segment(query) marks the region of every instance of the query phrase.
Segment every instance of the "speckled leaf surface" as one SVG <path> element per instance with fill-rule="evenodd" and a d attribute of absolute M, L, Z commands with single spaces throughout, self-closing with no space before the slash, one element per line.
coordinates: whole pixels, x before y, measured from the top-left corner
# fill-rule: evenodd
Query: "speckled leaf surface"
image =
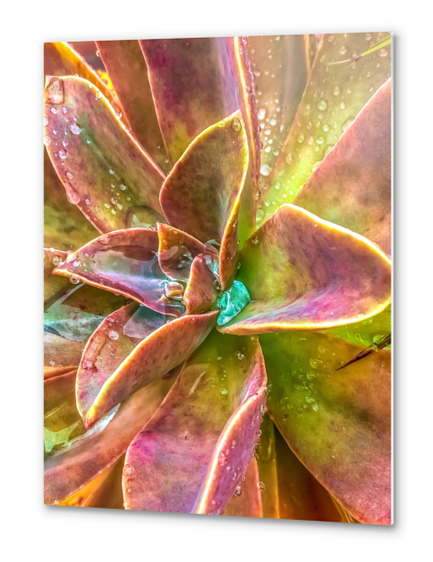
<path fill-rule="evenodd" d="M 44 504 L 56 504 L 75 493 L 92 480 L 101 472 L 113 464 L 126 450 L 131 441 L 147 422 L 157 409 L 174 382 L 174 377 L 157 381 L 131 396 L 120 408 L 105 428 L 100 431 L 89 430 L 72 448 L 52 457 L 46 461 L 44 471 Z"/>
<path fill-rule="evenodd" d="M 343 226 L 368 238 L 379 245 L 389 255 L 391 250 L 391 80 L 388 80 L 374 95 L 366 105 L 304 187 L 294 201 L 296 205 L 304 208 L 326 220 Z"/>
<path fill-rule="evenodd" d="M 182 303 L 165 297 L 165 288 L 168 281 L 158 265 L 158 234 L 155 230 L 137 228 L 116 231 L 103 235 L 69 255 L 66 261 L 55 269 L 55 274 L 68 277 L 74 281 L 80 281 L 132 299 L 158 312 L 178 316 L 185 310 Z"/>
<path fill-rule="evenodd" d="M 256 459 L 253 457 L 250 461 L 246 472 L 239 486 L 235 491 L 235 494 L 229 502 L 222 515 L 244 517 L 263 517 L 263 511 L 258 469 Z"/>
<path fill-rule="evenodd" d="M 77 374 L 76 397 L 78 410 L 82 418 L 85 417 L 104 384 L 141 341 L 166 323 L 168 318 L 134 302 L 117 310 L 105 318 L 89 339 L 84 350 Z"/>
<path fill-rule="evenodd" d="M 322 220 L 301 208 L 291 205 L 283 205 L 254 235 L 244 246 L 240 258 L 242 265 L 237 278 L 247 287 L 252 301 L 229 323 L 219 329 L 224 333 L 248 334 L 295 329 L 319 329 L 361 321 L 382 311 L 389 305 L 391 296 L 391 267 L 388 258 L 373 244 L 366 239 L 345 229 Z"/>
<path fill-rule="evenodd" d="M 150 40 L 140 41 L 149 71 L 149 78 L 159 122 L 170 162 L 173 166 L 194 139 L 204 130 L 237 110 L 241 111 L 246 130 L 250 158 L 249 169 L 243 194 L 240 221 L 240 237 L 243 242 L 250 234 L 255 224 L 255 211 L 260 163 L 260 151 L 257 116 L 254 93 L 255 83 L 250 61 L 248 57 L 245 39 L 238 37 L 226 38 L 203 38 Z"/>
<path fill-rule="evenodd" d="M 194 237 L 183 231 L 165 224 L 158 223 L 157 227 L 159 240 L 158 255 L 160 267 L 165 274 L 171 279 L 185 281 L 189 279 L 191 265 L 194 258 L 205 251 L 205 245 Z"/>
<path fill-rule="evenodd" d="M 75 205 L 71 204 L 68 200 L 63 185 L 54 169 L 47 152 L 46 147 L 44 147 L 44 246 L 47 248 L 55 248 L 61 251 L 69 251 L 83 245 L 97 236 L 98 232 Z"/>
<path fill-rule="evenodd" d="M 230 281 L 236 268 L 238 247 L 238 216 L 240 203 L 248 168 L 248 151 L 245 127 L 239 111 L 208 128 L 195 139 L 177 162 L 165 181 L 160 195 L 161 205 L 169 224 L 188 233 L 204 243 L 214 239 L 221 244 L 219 262 L 219 274 L 223 290 Z"/>
<path fill-rule="evenodd" d="M 214 332 L 203 345 L 187 360 L 177 381 L 157 413 L 129 447 L 126 458 L 124 472 L 124 491 L 127 509 L 178 512 L 221 513 L 228 503 L 247 468 L 253 453 L 262 416 L 261 409 L 265 399 L 264 395 L 266 380 L 262 354 L 257 340 L 246 338 L 228 338 Z"/>
<path fill-rule="evenodd" d="M 251 36 L 247 38 L 248 54 L 254 68 L 254 73 L 257 85 L 256 95 L 259 125 L 261 128 L 260 137 L 263 147 L 261 154 L 261 171 L 262 179 L 266 179 L 272 170 L 288 134 L 306 85 L 308 76 L 308 68 L 305 37 L 301 35 L 284 35 L 282 36 Z"/>
<path fill-rule="evenodd" d="M 102 93 L 89 82 L 80 78 L 70 76 L 62 78 L 53 77 L 45 89 L 44 124 L 44 140 L 51 160 L 65 188 L 69 201 L 77 206 L 98 231 L 106 232 L 130 226 L 131 214 L 135 208 L 150 208 L 153 212 L 160 213 L 159 192 L 165 176 L 156 164 L 127 131 Z"/>
<path fill-rule="evenodd" d="M 134 40 L 123 40 L 119 41 L 97 41 L 96 44 L 105 67 L 109 75 L 121 105 L 122 111 L 127 117 L 132 133 L 161 169 L 168 171 L 168 162 L 163 141 L 158 122 L 149 82 L 146 63 L 138 41 Z"/>
<path fill-rule="evenodd" d="M 182 316 L 156 330 L 146 338 L 142 340 L 120 365 L 102 387 L 84 419 L 85 426 L 89 427 L 99 420 L 115 406 L 154 380 L 163 376 L 185 360 L 205 339 L 215 324 L 218 311 L 200 315 Z"/>
<path fill-rule="evenodd" d="M 385 38 L 390 33 L 355 33 L 348 34 L 324 35 L 321 40 L 303 97 L 285 144 L 279 155 L 273 172 L 269 177 L 268 188 L 263 195 L 257 215 L 259 224 L 266 220 L 282 203 L 291 203 L 312 174 L 371 97 L 389 77 L 391 73 L 391 44 L 356 61 L 351 61 L 352 56 L 359 55 L 381 39 Z"/>
<path fill-rule="evenodd" d="M 389 351 L 379 351 L 339 371 L 335 370 L 357 354 L 362 348 L 319 333 L 307 332 L 294 332 L 283 334 L 267 334 L 260 337 L 271 387 L 268 399 L 269 412 L 279 430 L 298 458 L 312 474 L 337 500 L 359 522 L 378 524 L 391 524 L 391 355 Z"/>

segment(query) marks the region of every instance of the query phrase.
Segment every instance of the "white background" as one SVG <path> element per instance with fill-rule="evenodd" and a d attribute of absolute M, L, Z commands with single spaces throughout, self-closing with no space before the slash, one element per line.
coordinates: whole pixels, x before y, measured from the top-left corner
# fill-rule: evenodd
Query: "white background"
<path fill-rule="evenodd" d="M 90 560 L 215 561 L 262 560 L 333 561 L 426 560 L 431 559 L 432 446 L 433 378 L 432 298 L 432 120 L 433 106 L 431 18 L 427 2 L 306 0 L 267 0 L 263 2 L 231 0 L 146 1 L 40 0 L 2 3 L 1 18 L 0 112 L 1 306 L 0 310 L 1 394 L 0 556 L 7 561 L 57 559 L 62 561 Z M 42 45 L 44 41 L 271 34 L 389 31 L 395 34 L 395 225 L 395 411 L 395 525 L 391 528 L 261 520 L 51 508 L 43 506 L 42 473 L 42 389 L 41 378 L 42 352 L 42 251 Z"/>

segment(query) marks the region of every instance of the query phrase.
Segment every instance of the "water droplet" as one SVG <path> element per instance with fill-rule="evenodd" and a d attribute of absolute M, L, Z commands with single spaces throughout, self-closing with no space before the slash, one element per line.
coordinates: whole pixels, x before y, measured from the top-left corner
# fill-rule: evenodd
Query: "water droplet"
<path fill-rule="evenodd" d="M 317 104 L 318 109 L 322 111 L 325 111 L 327 109 L 328 105 L 326 101 L 324 100 L 320 100 Z"/>
<path fill-rule="evenodd" d="M 316 139 L 316 143 L 319 144 L 323 144 L 325 141 L 324 137 L 319 137 Z"/>
<path fill-rule="evenodd" d="M 239 497 L 242 493 L 242 489 L 240 485 L 239 485 L 235 487 L 234 495 L 235 497 Z"/>
<path fill-rule="evenodd" d="M 69 128 L 72 133 L 76 135 L 79 135 L 81 131 L 81 128 L 75 123 L 73 123 Z"/>
<path fill-rule="evenodd" d="M 110 169 L 109 172 L 112 176 L 113 175 L 115 174 L 114 170 Z"/>
<path fill-rule="evenodd" d="M 222 395 L 227 395 L 227 390 L 226 388 L 222 388 L 220 392 L 221 392 Z"/>
<path fill-rule="evenodd" d="M 87 197 L 85 200 L 85 204 L 88 205 L 90 205 L 91 201 L 90 198 Z"/>
<path fill-rule="evenodd" d="M 51 143 L 51 138 L 47 135 L 45 135 L 44 138 L 44 144 L 45 146 L 49 146 Z"/>
<path fill-rule="evenodd" d="M 120 185 L 120 190 L 124 191 L 124 190 L 128 189 L 126 188 L 128 187 L 123 184 Z M 114 185 L 111 186 L 114 187 Z"/>
<path fill-rule="evenodd" d="M 64 105 L 62 108 L 62 113 L 65 114 L 69 111 L 68 110 Z"/>
<path fill-rule="evenodd" d="M 271 173 L 272 169 L 269 165 L 263 164 L 260 169 L 260 174 L 266 177 Z"/>
<path fill-rule="evenodd" d="M 241 121 L 239 119 L 235 117 L 232 121 L 232 123 L 231 125 L 233 130 L 236 131 L 240 131 L 242 127 Z"/>
<path fill-rule="evenodd" d="M 60 256 L 53 256 L 52 260 L 51 260 L 53 265 L 57 266 L 60 265 L 61 262 L 62 264 L 62 260 Z"/>
<path fill-rule="evenodd" d="M 258 481 L 258 487 L 261 492 L 263 492 L 265 489 L 265 485 L 264 483 L 260 481 L 259 483 Z"/>
<path fill-rule="evenodd" d="M 110 237 L 107 235 L 100 237 L 99 240 L 100 243 L 106 245 L 104 244 L 108 244 L 110 240 Z"/>
<path fill-rule="evenodd" d="M 384 48 L 381 48 L 378 53 L 379 57 L 384 57 L 388 56 L 388 50 Z"/>
<path fill-rule="evenodd" d="M 333 94 L 334 96 L 338 96 L 341 92 L 341 90 L 340 86 L 336 85 L 333 89 Z"/>
<path fill-rule="evenodd" d="M 254 236 L 251 238 L 251 242 L 255 245 L 258 244 L 259 240 L 258 236 Z"/>
<path fill-rule="evenodd" d="M 346 131 L 348 127 L 352 124 L 353 120 L 354 119 L 348 119 L 343 123 L 342 127 L 343 131 Z"/>
<path fill-rule="evenodd" d="M 69 279 L 72 284 L 74 284 L 74 285 L 79 283 L 80 282 L 79 278 L 75 277 L 77 276 L 71 275 Z"/>
<path fill-rule="evenodd" d="M 347 47 L 343 46 L 341 46 L 339 50 L 339 52 L 342 56 L 343 55 L 347 53 Z"/>
<path fill-rule="evenodd" d="M 58 152 L 59 157 L 62 159 L 66 159 L 68 155 L 67 151 L 63 149 L 60 149 Z M 69 176 L 66 173 L 67 177 Z"/>
<path fill-rule="evenodd" d="M 76 205 L 80 202 L 81 198 L 80 194 L 68 183 L 65 183 L 64 185 L 69 202 L 75 205 Z"/>
<path fill-rule="evenodd" d="M 108 334 L 109 339 L 114 341 L 118 339 L 119 337 L 119 333 L 114 330 L 110 330 Z"/>
<path fill-rule="evenodd" d="M 303 134 L 301 133 L 297 138 L 297 142 L 300 144 L 302 144 L 305 138 Z"/>
<path fill-rule="evenodd" d="M 75 267 L 79 267 L 81 263 L 79 259 L 77 259 L 73 262 L 73 266 Z"/>
<path fill-rule="evenodd" d="M 65 176 L 66 174 L 66 176 L 69 180 L 73 179 L 74 176 L 73 175 L 70 171 L 66 171 Z M 60 155 L 60 150 L 59 152 L 59 157 Z"/>
<path fill-rule="evenodd" d="M 53 107 L 52 106 L 51 111 L 53 114 L 57 114 L 57 109 Z"/>

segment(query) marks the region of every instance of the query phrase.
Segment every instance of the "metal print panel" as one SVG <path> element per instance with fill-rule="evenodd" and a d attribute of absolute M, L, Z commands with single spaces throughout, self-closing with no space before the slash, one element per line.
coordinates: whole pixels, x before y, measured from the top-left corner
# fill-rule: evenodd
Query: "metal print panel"
<path fill-rule="evenodd" d="M 389 525 L 392 521 L 391 405 L 391 34 L 381 33 L 45 43 L 44 136 L 45 230 L 44 271 L 44 414 L 45 504 L 55 505 Z"/>

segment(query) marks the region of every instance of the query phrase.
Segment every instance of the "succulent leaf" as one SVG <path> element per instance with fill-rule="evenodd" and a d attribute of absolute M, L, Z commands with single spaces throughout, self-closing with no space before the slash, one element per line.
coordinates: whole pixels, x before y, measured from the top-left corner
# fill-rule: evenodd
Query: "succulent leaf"
<path fill-rule="evenodd" d="M 212 513 L 221 513 L 229 502 L 241 478 L 246 471 L 254 450 L 257 433 L 260 425 L 266 380 L 262 354 L 257 340 L 248 338 L 234 338 L 224 337 L 214 331 L 205 342 L 186 362 L 178 379 L 159 410 L 149 423 L 133 441 L 127 452 L 124 471 L 124 491 L 127 508 L 158 511 Z"/>
<path fill-rule="evenodd" d="M 178 316 L 184 312 L 184 305 L 180 302 L 169 299 L 165 296 L 165 291 L 168 281 L 160 269 L 158 261 L 158 235 L 156 231 L 148 229 L 137 228 L 111 232 L 96 239 L 69 255 L 66 261 L 53 271 L 58 275 L 65 276 L 114 293 L 126 296 L 160 313 Z"/>
<path fill-rule="evenodd" d="M 305 40 L 303 35 L 285 35 L 281 36 L 253 36 L 247 38 L 248 52 L 253 65 L 257 84 L 256 94 L 259 126 L 261 127 L 260 138 L 264 148 L 261 153 L 261 174 L 265 177 L 269 175 L 275 164 L 279 152 L 282 148 L 287 137 L 305 88 L 308 76 L 308 66 Z"/>
<path fill-rule="evenodd" d="M 197 239 L 183 231 L 165 224 L 158 223 L 157 227 L 159 240 L 158 254 L 160 266 L 165 275 L 174 280 L 188 281 L 190 274 L 190 269 L 194 258 L 205 251 L 205 245 Z"/>
<path fill-rule="evenodd" d="M 323 220 L 300 208 L 292 205 L 283 205 L 254 235 L 244 246 L 240 258 L 242 264 L 238 278 L 248 289 L 252 301 L 231 322 L 219 328 L 222 333 L 249 334 L 296 329 L 321 329 L 360 321 L 380 312 L 389 305 L 391 296 L 391 267 L 387 256 L 377 247 L 362 236 Z"/>
<path fill-rule="evenodd" d="M 103 385 L 84 419 L 85 426 L 89 427 L 98 421 L 115 406 L 156 379 L 162 377 L 182 362 L 203 342 L 216 322 L 217 312 L 211 312 L 200 315 L 183 316 L 161 327 L 140 342 Z"/>
<path fill-rule="evenodd" d="M 77 375 L 76 392 L 77 407 L 80 415 L 84 419 L 104 384 L 136 347 L 144 339 L 167 322 L 166 317 L 136 303 L 130 303 L 105 318 L 89 339 L 86 345 Z"/>
<path fill-rule="evenodd" d="M 255 84 L 250 62 L 247 56 L 245 39 L 238 37 L 224 38 L 144 40 L 140 41 L 149 71 L 149 77 L 159 123 L 170 163 L 174 165 L 197 136 L 206 129 L 237 110 L 241 111 L 247 134 L 249 154 L 249 168 L 244 191 L 243 189 L 241 212 L 239 220 L 239 235 L 242 243 L 251 233 L 255 223 L 255 212 L 260 164 L 260 152 L 257 116 L 254 93 Z"/>
<path fill-rule="evenodd" d="M 92 480 L 101 472 L 113 464 L 123 454 L 134 437 L 147 422 L 157 409 L 174 382 L 175 376 L 167 379 L 155 381 L 132 396 L 122 405 L 103 431 L 95 435 L 90 429 L 76 446 L 50 458 L 45 464 L 44 487 L 44 504 L 56 504 L 75 493 Z"/>
<path fill-rule="evenodd" d="M 160 219 L 159 192 L 165 177 L 162 171 L 127 131 L 102 93 L 86 80 L 72 76 L 64 77 L 53 77 L 45 89 L 45 139 L 47 150 L 54 167 L 64 186 L 69 201 L 77 206 L 98 231 L 103 232 L 129 227 L 135 208 L 149 208 L 154 215 L 153 225 Z"/>
<path fill-rule="evenodd" d="M 98 232 L 75 205 L 71 204 L 65 196 L 65 190 L 51 162 L 45 146 L 44 151 L 44 246 L 47 248 L 55 248 L 61 251 L 67 251 L 83 245 L 97 236 Z"/>
<path fill-rule="evenodd" d="M 291 202 L 363 107 L 382 84 L 389 78 L 391 71 L 391 45 L 358 60 L 341 64 L 331 64 L 348 58 L 346 54 L 361 53 L 386 35 L 383 33 L 369 34 L 356 33 L 350 34 L 323 35 L 309 77 L 308 83 L 289 134 L 282 150 L 279 155 L 273 172 L 269 177 L 268 188 L 263 195 L 257 217 L 258 222 L 262 223 L 282 204 Z"/>
<path fill-rule="evenodd" d="M 322 218 L 345 227 L 366 237 L 378 244 L 387 254 L 391 252 L 391 104 L 391 78 L 372 97 L 306 184 L 294 201 L 296 205 L 304 208 Z"/>
<path fill-rule="evenodd" d="M 223 291 L 231 281 L 236 269 L 238 246 L 238 212 L 248 167 L 248 148 L 245 127 L 239 110 L 202 132 L 190 145 L 178 161 L 165 181 L 160 194 L 161 205 L 169 224 L 188 233 L 204 243 L 214 239 L 221 244 L 219 262 L 219 276 Z"/>
<path fill-rule="evenodd" d="M 268 401 L 270 415 L 294 453 L 313 475 L 355 519 L 363 523 L 391 524 L 391 384 L 390 377 L 391 355 L 389 351 L 379 351 L 339 371 L 335 370 L 357 354 L 362 348 L 316 332 L 295 332 L 283 334 L 268 334 L 260 336 L 271 386 Z"/>
<path fill-rule="evenodd" d="M 138 41 L 134 40 L 122 40 L 120 41 L 97 41 L 96 44 L 103 62 L 109 74 L 123 111 L 127 117 L 133 133 L 143 147 L 163 171 L 168 172 L 168 162 L 156 114 L 148 77 L 148 73 L 146 63 Z"/>
<path fill-rule="evenodd" d="M 217 291 L 215 285 L 216 279 L 206 260 L 208 254 L 200 254 L 194 258 L 191 267 L 190 276 L 183 298 L 186 308 L 186 314 L 196 314 L 209 311 L 217 302 Z"/>

